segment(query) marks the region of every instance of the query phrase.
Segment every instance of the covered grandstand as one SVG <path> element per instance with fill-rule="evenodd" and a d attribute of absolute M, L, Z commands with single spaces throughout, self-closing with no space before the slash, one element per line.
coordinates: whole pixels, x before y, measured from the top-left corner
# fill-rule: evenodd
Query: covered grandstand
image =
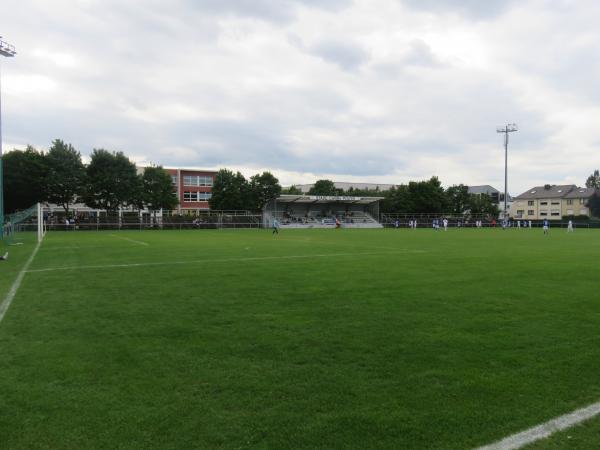
<path fill-rule="evenodd" d="M 328 228 L 335 227 L 337 223 L 346 228 L 381 228 L 382 226 L 379 222 L 379 203 L 384 197 L 321 196 L 301 195 L 282 195 L 267 204 L 263 212 L 263 226 L 269 226 L 273 223 L 273 219 L 277 218 L 282 226 L 290 228 Z"/>

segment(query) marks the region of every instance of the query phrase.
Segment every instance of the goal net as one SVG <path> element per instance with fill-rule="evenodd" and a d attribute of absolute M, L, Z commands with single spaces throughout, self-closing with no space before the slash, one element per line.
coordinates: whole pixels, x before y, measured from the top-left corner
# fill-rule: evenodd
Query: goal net
<path fill-rule="evenodd" d="M 24 210 L 13 213 L 5 216 L 3 227 L 2 240 L 5 245 L 19 245 L 27 241 L 41 241 L 45 234 L 45 226 L 41 204 L 38 203 Z"/>

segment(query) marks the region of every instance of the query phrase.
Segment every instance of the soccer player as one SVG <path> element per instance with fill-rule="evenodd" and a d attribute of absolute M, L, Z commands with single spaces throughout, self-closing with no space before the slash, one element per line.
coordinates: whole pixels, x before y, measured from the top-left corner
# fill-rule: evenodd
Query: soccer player
<path fill-rule="evenodd" d="M 272 234 L 279 234 L 279 221 L 275 218 L 273 219 L 272 228 Z"/>
<path fill-rule="evenodd" d="M 544 219 L 543 222 L 543 231 L 544 235 L 548 235 L 549 233 L 549 223 L 548 219 Z"/>
<path fill-rule="evenodd" d="M 396 229 L 398 229 L 400 225 L 400 223 L 398 219 L 396 219 L 394 224 Z"/>
<path fill-rule="evenodd" d="M 444 231 L 447 231 L 448 227 L 448 220 L 449 219 L 445 218 L 443 220 Z"/>
<path fill-rule="evenodd" d="M 532 227 L 532 221 L 530 220 L 529 219 L 528 224 L 529 229 L 533 228 Z"/>
<path fill-rule="evenodd" d="M 573 227 L 573 223 L 571 219 L 570 221 L 569 219 L 568 224 L 567 232 L 572 232 L 574 231 Z"/>

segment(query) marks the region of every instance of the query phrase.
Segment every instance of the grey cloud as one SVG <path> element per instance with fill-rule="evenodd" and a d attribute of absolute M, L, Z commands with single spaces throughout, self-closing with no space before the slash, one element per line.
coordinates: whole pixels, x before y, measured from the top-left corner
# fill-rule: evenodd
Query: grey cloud
<path fill-rule="evenodd" d="M 428 66 L 433 67 L 441 64 L 429 45 L 422 40 L 413 40 L 410 44 L 407 52 L 401 63 L 405 64 L 419 66 Z"/>
<path fill-rule="evenodd" d="M 403 3 L 412 8 L 429 12 L 441 12 L 446 13 L 451 12 L 464 14 L 472 18 L 481 18 L 488 19 L 498 15 L 504 12 L 514 4 L 517 0 L 402 0 Z"/>
<path fill-rule="evenodd" d="M 205 13 L 228 14 L 244 17 L 249 17 L 277 23 L 280 22 L 289 22 L 293 20 L 298 6 L 304 6 L 332 11 L 346 7 L 351 4 L 351 0 L 229 0 L 184 0 L 189 7 L 202 11 Z"/>
<path fill-rule="evenodd" d="M 429 45 L 423 40 L 417 39 L 410 42 L 405 50 L 403 55 L 396 61 L 391 61 L 374 64 L 373 69 L 381 75 L 387 78 L 395 78 L 403 74 L 409 68 L 439 68 L 444 65 L 435 54 Z"/>
<path fill-rule="evenodd" d="M 327 61 L 335 64 L 345 70 L 350 71 L 354 70 L 358 68 L 369 60 L 369 54 L 359 46 L 351 44 L 347 42 L 336 40 L 322 40 L 309 48 L 309 52 Z"/>

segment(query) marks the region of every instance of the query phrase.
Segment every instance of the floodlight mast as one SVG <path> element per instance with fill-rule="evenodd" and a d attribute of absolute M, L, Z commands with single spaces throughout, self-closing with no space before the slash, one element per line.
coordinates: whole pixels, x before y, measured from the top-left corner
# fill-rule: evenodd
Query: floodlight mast
<path fill-rule="evenodd" d="M 508 214 L 507 203 L 507 157 L 508 149 L 509 133 L 518 131 L 518 127 L 515 123 L 511 123 L 504 126 L 497 127 L 497 133 L 502 133 L 506 136 L 504 137 L 505 157 L 505 172 L 504 195 L 504 205 L 503 218 L 506 219 Z"/>
<path fill-rule="evenodd" d="M 4 240 L 4 207 L 3 184 L 3 167 L 2 134 L 1 106 L 1 73 L 0 76 L 0 240 Z M 17 54 L 14 46 L 2 40 L 0 35 L 0 56 L 9 57 L 13 57 Z"/>

